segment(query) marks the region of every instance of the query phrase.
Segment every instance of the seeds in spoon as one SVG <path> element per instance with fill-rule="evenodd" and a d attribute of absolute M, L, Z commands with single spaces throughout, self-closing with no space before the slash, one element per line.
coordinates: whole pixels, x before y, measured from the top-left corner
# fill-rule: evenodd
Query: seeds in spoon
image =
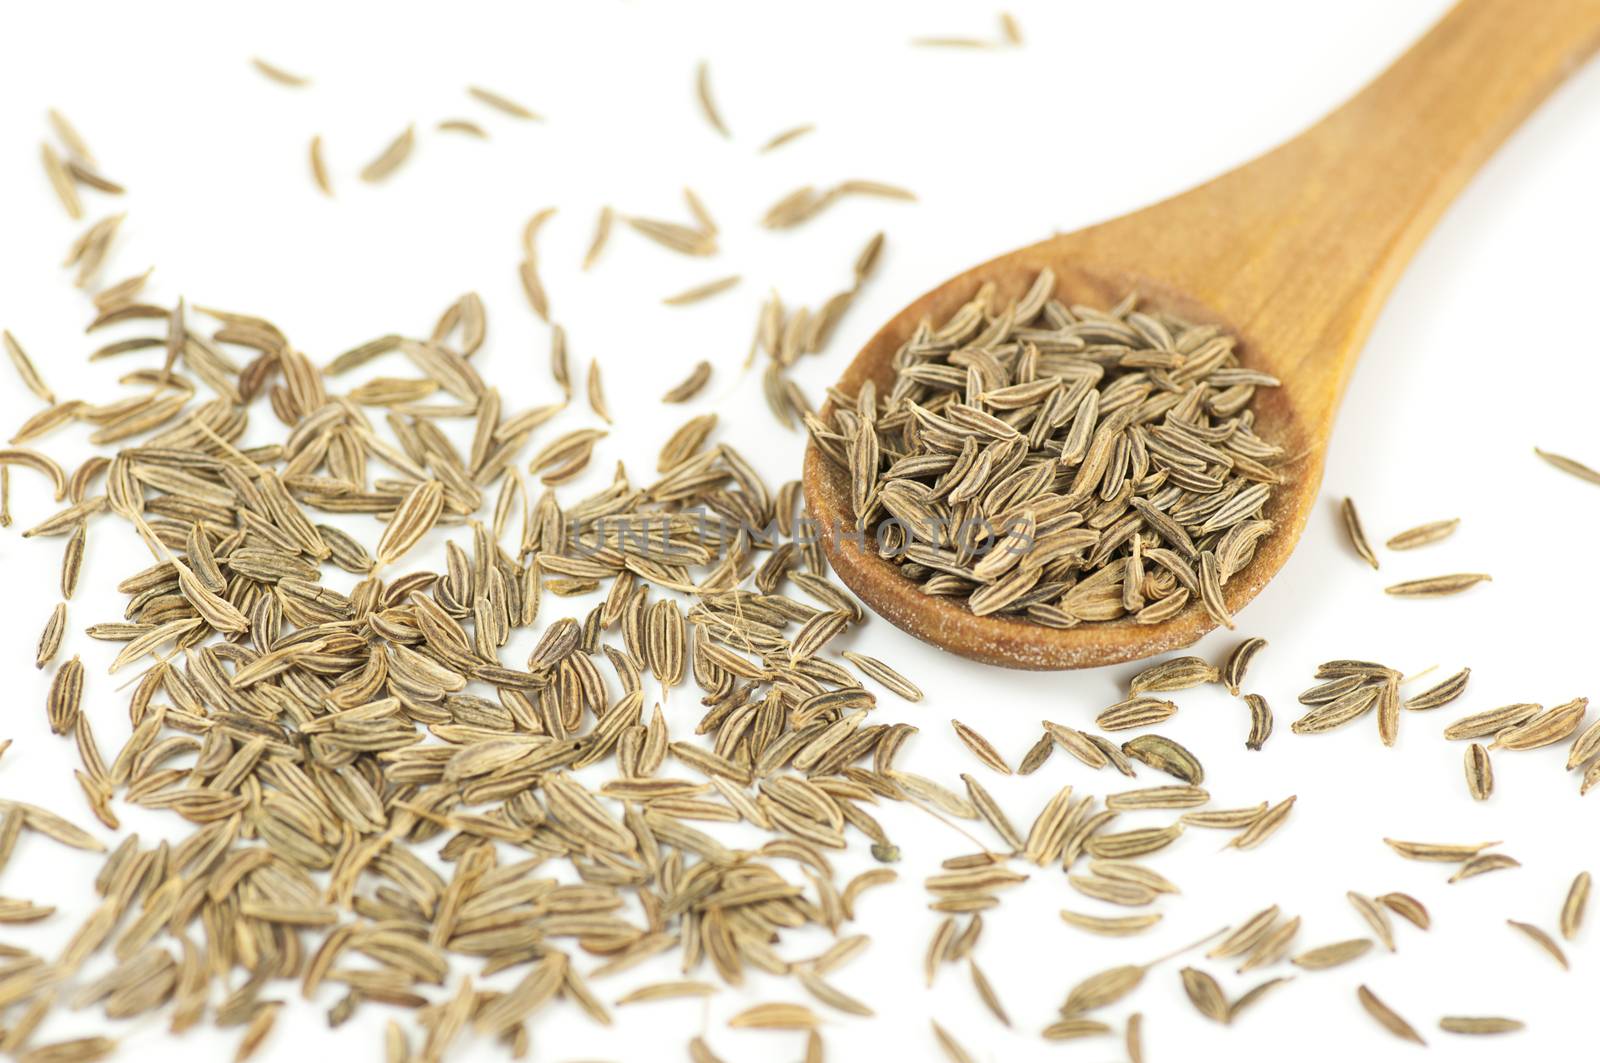
<path fill-rule="evenodd" d="M 858 527 L 873 533 L 885 522 L 906 540 L 894 563 L 930 573 L 974 614 L 1007 616 L 1058 628 L 1142 614 L 1150 601 L 1130 574 L 1140 572 L 1179 613 L 1199 602 L 1217 623 L 1232 624 L 1225 590 L 1273 526 L 1265 518 L 1283 449 L 1257 436 L 1243 418 L 1252 393 L 1277 382 L 1237 365 L 1232 337 L 1124 302 L 1109 313 L 1054 303 L 1055 275 L 1045 270 L 1023 296 L 1003 306 L 987 288 L 941 323 L 934 323 L 896 358 L 897 379 L 881 393 L 874 385 L 805 423 L 818 449 L 850 483 L 849 495 Z M 1059 530 L 983 555 L 950 546 L 962 513 L 981 500 L 989 525 L 1008 531 L 1046 515 Z M 1010 361 L 983 362 L 980 392 L 968 394 L 967 351 L 1024 342 L 1032 349 L 1027 376 L 1016 375 Z M 1117 382 L 1154 368 L 1194 388 L 1128 404 Z M 805 188 L 769 213 L 767 225 L 787 225 L 814 214 L 828 194 Z M 1053 559 L 1081 557 L 1069 580 L 1043 579 Z M 1141 492 L 1139 482 L 1151 474 L 1166 474 L 1173 490 Z M 1215 667 L 1204 663 L 1181 680 L 1188 683 L 1215 681 Z M 1103 351 L 1105 364 L 1086 368 L 1075 351 Z M 847 182 L 839 188 L 867 193 L 872 183 Z"/>

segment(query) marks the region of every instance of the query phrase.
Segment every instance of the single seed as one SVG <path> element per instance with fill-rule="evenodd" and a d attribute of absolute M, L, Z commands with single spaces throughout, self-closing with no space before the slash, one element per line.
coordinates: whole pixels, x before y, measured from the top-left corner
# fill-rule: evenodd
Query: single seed
<path fill-rule="evenodd" d="M 1535 925 L 1508 919 L 1507 924 L 1530 939 L 1546 952 L 1565 970 L 1570 969 L 1568 961 L 1563 951 L 1555 939 Z"/>
<path fill-rule="evenodd" d="M 1488 1035 L 1520 1031 L 1525 1028 L 1525 1024 L 1518 1020 L 1500 1017 L 1479 1017 L 1447 1016 L 1438 1020 L 1441 1030 L 1452 1033 L 1472 1035 Z"/>
<path fill-rule="evenodd" d="M 1397 892 L 1391 892 L 1378 896 L 1378 902 L 1409 921 L 1421 929 L 1428 930 L 1431 924 L 1429 913 L 1422 903 L 1409 895 Z"/>
<path fill-rule="evenodd" d="M 1384 590 L 1392 596 L 1416 598 L 1449 596 L 1461 592 L 1479 583 L 1492 580 L 1490 575 L 1479 573 L 1460 573 L 1409 581 L 1389 586 Z"/>
<path fill-rule="evenodd" d="M 1407 550 L 1437 542 L 1453 534 L 1461 521 L 1457 518 L 1426 523 L 1396 534 L 1386 542 L 1386 546 L 1393 550 Z"/>
<path fill-rule="evenodd" d="M 1600 484 L 1600 473 L 1593 469 L 1573 459 L 1542 450 L 1536 447 L 1535 453 L 1556 468 L 1591 483 Z"/>
<path fill-rule="evenodd" d="M 1463 668 L 1458 672 L 1425 691 L 1406 699 L 1402 706 L 1408 710 L 1420 711 L 1436 708 L 1454 701 L 1465 690 L 1470 673 L 1470 668 Z"/>
<path fill-rule="evenodd" d="M 1396 1037 L 1422 1045 L 1426 1043 L 1414 1028 L 1383 1002 L 1367 986 L 1363 985 L 1358 988 L 1358 999 L 1364 1010 L 1382 1026 Z"/>
<path fill-rule="evenodd" d="M 1493 791 L 1494 781 L 1493 769 L 1487 749 L 1478 743 L 1471 743 L 1465 756 L 1465 774 L 1469 793 L 1475 800 L 1482 801 L 1487 799 Z"/>
<path fill-rule="evenodd" d="M 1379 569 L 1379 561 L 1367 539 L 1353 500 L 1347 497 L 1341 502 L 1341 517 L 1348 537 L 1355 552 L 1375 570 Z"/>
<path fill-rule="evenodd" d="M 1491 853 L 1474 856 L 1465 861 L 1455 874 L 1446 881 L 1453 883 L 1483 874 L 1499 870 L 1520 867 L 1520 862 L 1506 854 Z"/>
<path fill-rule="evenodd" d="M 1246 670 L 1253 659 L 1267 644 L 1266 640 L 1258 637 L 1252 637 L 1241 642 L 1231 651 L 1221 671 L 1220 679 L 1232 695 L 1239 696 Z"/>
<path fill-rule="evenodd" d="M 1591 887 L 1591 877 L 1589 872 L 1583 871 L 1574 878 L 1562 906 L 1560 920 L 1560 927 L 1563 938 L 1569 941 L 1574 940 L 1582 925 Z"/>

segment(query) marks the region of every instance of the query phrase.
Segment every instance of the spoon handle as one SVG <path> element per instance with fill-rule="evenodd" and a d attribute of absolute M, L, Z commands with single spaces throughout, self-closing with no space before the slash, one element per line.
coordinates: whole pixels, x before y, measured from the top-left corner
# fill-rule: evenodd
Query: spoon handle
<path fill-rule="evenodd" d="M 1113 264 L 1130 222 L 1146 240 L 1139 253 L 1181 289 L 1199 297 L 1260 349 L 1271 350 L 1274 369 L 1332 393 L 1311 430 L 1323 439 L 1364 338 L 1400 272 L 1447 205 L 1494 150 L 1550 92 L 1600 46 L 1600 0 L 1463 0 L 1406 53 L 1347 103 L 1286 144 L 1204 185 L 1116 222 L 1079 234 L 1077 246 L 1100 250 Z"/>

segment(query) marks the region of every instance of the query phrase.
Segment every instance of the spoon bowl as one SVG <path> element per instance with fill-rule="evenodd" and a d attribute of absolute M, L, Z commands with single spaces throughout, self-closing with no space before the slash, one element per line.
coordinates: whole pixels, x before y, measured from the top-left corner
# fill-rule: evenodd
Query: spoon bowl
<path fill-rule="evenodd" d="M 837 389 L 848 396 L 870 380 L 886 395 L 894 382 L 893 355 L 924 320 L 942 322 L 988 281 L 1000 307 L 1022 296 L 1044 268 L 1055 273 L 1055 296 L 1068 304 L 1107 306 L 1136 291 L 1142 307 L 1222 327 L 1236 338 L 1239 363 L 1277 376 L 1282 386 L 1259 391 L 1252 402 L 1257 433 L 1291 455 L 1262 515 L 1275 525 L 1250 562 L 1222 588 L 1229 611 L 1238 612 L 1285 564 L 1315 504 L 1335 414 L 1363 342 L 1401 271 L 1432 225 L 1476 169 L 1543 98 L 1600 45 L 1600 0 L 1550 0 L 1532 20 L 1522 0 L 1465 0 L 1367 88 L 1308 131 L 1256 160 L 1177 197 L 1102 224 L 1051 238 L 987 262 L 922 295 L 882 327 L 845 370 Z M 1008 616 L 976 616 L 961 602 L 925 594 L 890 561 L 856 543 L 848 476 L 812 444 L 806 456 L 803 489 L 834 571 L 872 610 L 922 640 L 984 663 L 1031 669 L 1081 668 L 1130 661 L 1190 645 L 1217 625 L 1197 601 L 1162 623 L 1141 625 L 1128 618 L 1059 629 Z"/>

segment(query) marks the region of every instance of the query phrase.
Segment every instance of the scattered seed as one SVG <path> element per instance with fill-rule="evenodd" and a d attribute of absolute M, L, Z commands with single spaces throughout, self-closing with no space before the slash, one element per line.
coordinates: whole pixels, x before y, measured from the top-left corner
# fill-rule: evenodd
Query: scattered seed
<path fill-rule="evenodd" d="M 1386 544 L 1390 550 L 1407 550 L 1437 542 L 1451 535 L 1459 525 L 1459 518 L 1426 523 L 1399 533 L 1389 539 Z"/>
<path fill-rule="evenodd" d="M 1341 516 L 1348 537 L 1355 552 L 1375 570 L 1379 569 L 1379 561 L 1367 539 L 1353 500 L 1347 497 L 1341 502 Z M 1391 593 L 1397 593 L 1391 588 Z"/>
<path fill-rule="evenodd" d="M 525 106 L 499 93 L 477 86 L 469 86 L 467 92 L 473 98 L 507 115 L 526 121 L 542 121 L 540 116 Z"/>
<path fill-rule="evenodd" d="M 1392 596 L 1417 598 L 1446 596 L 1459 593 L 1479 583 L 1492 580 L 1489 575 L 1478 573 L 1460 573 L 1403 582 L 1385 588 L 1386 592 Z"/>
<path fill-rule="evenodd" d="M 309 78 L 291 73 L 259 57 L 253 57 L 250 62 L 258 71 L 269 79 L 285 86 L 298 88 L 307 86 L 311 83 Z"/>
<path fill-rule="evenodd" d="M 371 183 L 379 182 L 388 177 L 406 161 L 413 148 L 415 139 L 413 126 L 409 126 L 387 145 L 382 152 L 359 173 L 362 180 Z"/>
<path fill-rule="evenodd" d="M 1367 986 L 1363 985 L 1358 988 L 1358 999 L 1364 1010 L 1382 1026 L 1396 1037 L 1422 1045 L 1426 1043 L 1414 1028 L 1383 1002 Z"/>

